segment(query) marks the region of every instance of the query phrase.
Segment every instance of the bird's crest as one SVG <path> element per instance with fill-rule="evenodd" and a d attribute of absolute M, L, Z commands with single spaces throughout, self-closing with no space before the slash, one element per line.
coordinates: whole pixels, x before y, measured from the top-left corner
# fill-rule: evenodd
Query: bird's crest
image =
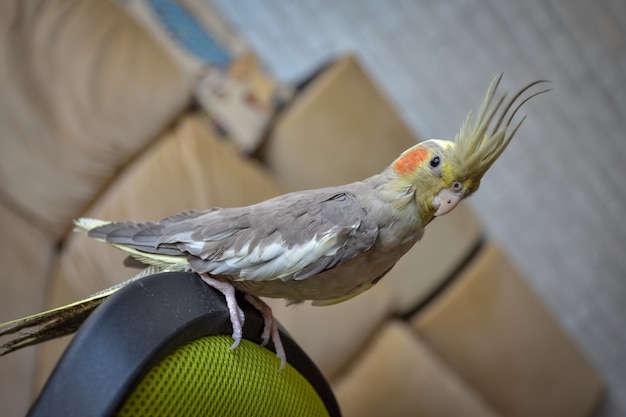
<path fill-rule="evenodd" d="M 510 99 L 506 101 L 507 94 L 503 94 L 496 99 L 496 93 L 502 77 L 502 73 L 493 79 L 488 88 L 486 95 L 477 115 L 470 111 L 455 139 L 454 152 L 461 170 L 466 176 L 474 178 L 479 181 L 489 168 L 498 158 L 506 148 L 518 130 L 524 120 L 525 116 L 512 126 L 513 121 L 517 113 L 524 104 L 534 97 L 550 90 L 548 89 L 532 92 L 532 87 L 549 82 L 545 80 L 535 81 L 525 86 Z"/>

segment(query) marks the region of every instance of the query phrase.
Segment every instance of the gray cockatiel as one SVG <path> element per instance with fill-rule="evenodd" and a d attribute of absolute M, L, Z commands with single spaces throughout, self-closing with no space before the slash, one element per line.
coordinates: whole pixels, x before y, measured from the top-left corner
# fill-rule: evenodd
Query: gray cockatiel
<path fill-rule="evenodd" d="M 423 235 L 425 227 L 436 217 L 448 213 L 462 200 L 477 190 L 482 177 L 504 150 L 517 131 L 523 119 L 513 125 L 513 119 L 520 107 L 531 98 L 547 90 L 532 93 L 531 88 L 544 81 L 536 81 L 521 89 L 512 99 L 505 103 L 505 95 L 494 97 L 500 81 L 499 75 L 491 83 L 483 103 L 476 116 L 469 115 L 454 141 L 432 139 L 418 144 L 405 151 L 381 173 L 359 182 L 335 187 L 289 193 L 251 206 L 183 212 L 156 222 L 110 222 L 92 219 L 79 219 L 74 223 L 89 236 L 127 252 L 134 261 L 148 267 L 139 277 L 155 272 L 190 271 L 197 273 L 206 283 L 222 292 L 226 298 L 233 327 L 234 348 L 240 341 L 244 316 L 235 299 L 235 289 L 240 290 L 264 315 L 267 324 L 262 338 L 267 341 L 271 336 L 283 365 L 285 358 L 270 308 L 257 297 L 284 298 L 295 304 L 311 299 L 315 305 L 331 304 L 348 299 L 366 290 L 378 282 Z M 82 301 L 44 313 L 0 325 L 0 335 L 17 332 L 30 327 L 39 327 L 34 333 L 24 335 L 3 345 L 5 352 L 72 332 L 102 300 L 126 283 L 122 283 Z"/>

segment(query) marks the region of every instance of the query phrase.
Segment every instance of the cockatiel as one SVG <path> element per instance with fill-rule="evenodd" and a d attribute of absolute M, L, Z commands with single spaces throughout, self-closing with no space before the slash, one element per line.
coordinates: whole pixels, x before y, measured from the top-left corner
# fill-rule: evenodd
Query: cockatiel
<path fill-rule="evenodd" d="M 86 231 L 89 236 L 127 252 L 133 260 L 148 267 L 143 274 L 167 271 L 191 271 L 197 273 L 206 283 L 222 292 L 226 298 L 233 329 L 234 348 L 240 342 L 244 316 L 235 299 L 235 289 L 242 291 L 264 315 L 266 324 L 263 338 L 266 342 L 271 337 L 283 365 L 286 359 L 270 309 L 258 297 L 284 298 L 295 304 L 310 299 L 316 306 L 345 301 L 375 285 L 422 236 L 425 228 L 434 218 L 449 213 L 459 202 L 478 190 L 482 177 L 510 143 L 524 119 L 513 124 L 516 113 L 529 99 L 548 90 L 532 91 L 534 87 L 546 81 L 536 81 L 526 86 L 505 103 L 506 94 L 495 98 L 501 75 L 492 81 L 477 115 L 470 112 L 454 141 L 434 139 L 422 142 L 406 150 L 382 172 L 362 181 L 340 186 L 289 193 L 251 206 L 183 212 L 156 222 L 112 222 L 83 218 L 75 222 L 77 228 Z M 88 314 L 105 298 L 126 283 L 122 283 L 82 301 L 44 313 L 0 325 L 0 335 L 18 332 L 26 328 L 37 327 L 36 331 L 4 344 L 5 352 L 75 331 Z"/>

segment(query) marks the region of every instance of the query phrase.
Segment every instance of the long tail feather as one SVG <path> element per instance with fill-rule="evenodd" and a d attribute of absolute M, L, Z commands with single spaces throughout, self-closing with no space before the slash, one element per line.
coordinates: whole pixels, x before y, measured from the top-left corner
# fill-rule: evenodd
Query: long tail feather
<path fill-rule="evenodd" d="M 19 336 L 7 342 L 0 345 L 0 356 L 9 353 L 18 349 L 74 333 L 99 304 L 100 305 L 111 293 L 107 293 L 76 302 L 72 304 L 30 316 L 5 323 L 0 324 L 0 336 L 19 334 Z"/>
<path fill-rule="evenodd" d="M 0 336 L 16 335 L 13 339 L 0 345 L 0 356 L 24 347 L 40 343 L 52 339 L 74 333 L 94 310 L 109 296 L 131 282 L 154 273 L 185 270 L 188 265 L 185 256 L 181 256 L 180 251 L 166 248 L 157 250 L 152 242 L 157 238 L 149 234 L 153 227 L 160 227 L 155 223 L 146 223 L 139 226 L 133 222 L 121 223 L 113 223 L 96 219 L 80 218 L 75 221 L 75 231 L 88 233 L 92 237 L 98 240 L 109 243 L 126 252 L 134 259 L 133 266 L 145 267 L 142 271 L 130 279 L 93 295 L 83 300 L 34 315 L 0 324 Z M 187 216 L 197 216 L 203 213 L 190 212 L 181 214 Z M 151 249 L 156 253 L 144 252 L 140 249 Z M 142 245 L 147 238 L 148 246 Z M 129 240 L 128 244 L 124 244 L 125 239 Z M 169 218 L 163 221 L 169 222 Z"/>
<path fill-rule="evenodd" d="M 0 345 L 0 356 L 25 347 L 74 333 L 95 309 L 108 297 L 131 282 L 146 276 L 159 272 L 158 268 L 152 266 L 145 269 L 130 279 L 99 292 L 85 299 L 50 310 L 26 317 L 0 324 L 0 337 L 10 335 L 18 335 L 18 336 Z"/>

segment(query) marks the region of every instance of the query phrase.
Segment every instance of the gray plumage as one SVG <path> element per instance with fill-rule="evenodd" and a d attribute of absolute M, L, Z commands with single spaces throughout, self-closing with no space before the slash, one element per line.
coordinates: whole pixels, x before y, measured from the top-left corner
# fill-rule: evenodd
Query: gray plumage
<path fill-rule="evenodd" d="M 491 83 L 477 115 L 469 114 L 454 142 L 432 139 L 409 148 L 381 173 L 362 181 L 342 186 L 291 193 L 246 207 L 183 212 L 156 222 L 111 222 L 85 218 L 75 221 L 77 229 L 129 253 L 132 266 L 149 266 L 131 280 L 160 271 L 194 271 L 206 283 L 225 295 L 233 328 L 234 347 L 241 338 L 244 317 L 234 293 L 234 287 L 247 293 L 246 297 L 259 307 L 266 321 L 263 339 L 271 337 L 283 364 L 286 358 L 270 310 L 257 296 L 284 298 L 294 303 L 310 300 L 319 305 L 340 302 L 359 294 L 378 282 L 421 237 L 427 224 L 437 216 L 445 215 L 478 189 L 482 177 L 515 136 L 522 121 L 513 123 L 518 110 L 532 98 L 547 91 L 532 92 L 534 86 L 543 85 L 545 81 L 536 81 L 525 86 L 507 102 L 506 95 L 495 96 L 502 76 L 497 76 Z M 34 332 L 17 338 L 0 346 L 4 353 L 73 331 L 78 323 L 76 317 L 83 319 L 105 298 L 125 285 L 127 281 L 77 303 L 9 322 L 0 324 L 0 336 L 35 328 Z"/>
<path fill-rule="evenodd" d="M 88 235 L 99 240 L 139 251 L 145 256 L 130 255 L 148 264 L 152 263 L 153 255 L 186 259 L 180 268 L 207 274 L 230 282 L 237 288 L 255 295 L 289 299 L 292 303 L 315 299 L 319 303 L 329 302 L 356 294 L 382 277 L 421 235 L 419 228 L 409 228 L 400 233 L 393 231 L 394 238 L 385 245 L 378 242 L 379 232 L 389 235 L 389 221 L 395 218 L 389 209 L 372 212 L 372 204 L 361 201 L 363 197 L 376 195 L 375 189 L 385 184 L 384 175 L 380 174 L 364 181 L 347 185 L 286 194 L 251 206 L 179 213 L 156 222 L 125 222 L 109 223 L 90 229 Z M 376 206 L 389 207 L 383 200 Z M 407 242 L 398 246 L 398 239 Z"/>

